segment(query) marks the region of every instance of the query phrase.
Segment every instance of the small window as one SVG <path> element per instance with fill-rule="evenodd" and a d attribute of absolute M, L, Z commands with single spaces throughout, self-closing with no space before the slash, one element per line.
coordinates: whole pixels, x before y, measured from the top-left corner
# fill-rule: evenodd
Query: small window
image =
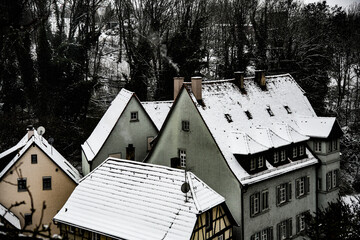
<path fill-rule="evenodd" d="M 43 190 L 50 190 L 52 189 L 51 176 L 47 176 L 49 177 L 43 177 Z"/>
<path fill-rule="evenodd" d="M 180 167 L 185 168 L 186 168 L 186 150 L 179 150 L 180 166 Z"/>
<path fill-rule="evenodd" d="M 289 115 L 290 114 L 292 113 L 291 109 L 287 106 L 284 106 L 284 107 Z"/>
<path fill-rule="evenodd" d="M 296 197 L 299 198 L 308 194 L 309 194 L 309 190 L 310 186 L 309 183 L 310 185 L 309 177 L 305 176 L 306 177 L 303 177 L 296 179 Z"/>
<path fill-rule="evenodd" d="M 305 214 L 307 213 L 303 213 L 296 216 L 296 223 L 297 233 L 299 233 L 305 230 L 306 229 Z"/>
<path fill-rule="evenodd" d="M 276 191 L 277 202 L 276 200 L 278 206 L 290 201 L 292 196 L 291 183 L 291 182 L 287 183 L 284 183 L 277 186 L 276 189 L 277 193 Z"/>
<path fill-rule="evenodd" d="M 189 131 L 190 129 L 190 125 L 189 121 L 185 120 L 183 120 L 182 123 L 182 130 L 185 131 Z"/>
<path fill-rule="evenodd" d="M 297 146 L 294 146 L 293 149 L 293 158 L 295 158 L 299 155 L 298 154 Z"/>
<path fill-rule="evenodd" d="M 274 114 L 269 106 L 268 106 L 266 110 L 267 110 L 270 116 L 274 116 Z"/>
<path fill-rule="evenodd" d="M 279 152 L 277 151 L 275 151 L 273 157 L 274 162 L 275 164 L 279 162 Z"/>
<path fill-rule="evenodd" d="M 78 229 L 79 231 L 79 235 L 82 236 L 84 235 L 84 230 L 80 228 Z"/>
<path fill-rule="evenodd" d="M 131 112 L 131 116 L 130 121 L 138 121 L 138 112 Z"/>
<path fill-rule="evenodd" d="M 280 161 L 282 162 L 286 160 L 286 151 L 285 150 L 281 150 L 280 153 Z"/>
<path fill-rule="evenodd" d="M 25 225 L 27 226 L 32 224 L 32 214 L 28 213 L 27 212 L 24 216 L 25 220 Z"/>
<path fill-rule="evenodd" d="M 252 116 L 252 115 L 248 110 L 246 111 L 245 112 L 245 113 L 249 120 L 254 118 Z"/>
<path fill-rule="evenodd" d="M 258 167 L 261 168 L 263 167 L 264 163 L 264 161 L 263 156 L 259 156 L 258 159 Z"/>
<path fill-rule="evenodd" d="M 251 158 L 250 163 L 250 170 L 255 170 L 256 168 L 256 158 Z"/>
<path fill-rule="evenodd" d="M 18 181 L 18 192 L 22 192 L 27 190 L 27 179 L 25 178 L 20 178 L 16 181 Z"/>
<path fill-rule="evenodd" d="M 92 233 L 92 239 L 90 240 L 100 240 L 101 239 L 101 235 L 100 235 L 96 233 Z"/>
<path fill-rule="evenodd" d="M 332 141 L 333 146 L 333 150 L 335 151 L 338 150 L 338 140 L 336 139 Z"/>
<path fill-rule="evenodd" d="M 210 209 L 210 210 L 206 212 L 206 231 L 208 231 L 212 230 L 212 209 Z"/>
<path fill-rule="evenodd" d="M 303 156 L 305 152 L 305 148 L 304 145 L 300 145 L 299 148 L 299 156 Z"/>
<path fill-rule="evenodd" d="M 233 121 L 230 114 L 225 114 L 225 117 L 229 123 L 233 122 Z"/>
<path fill-rule="evenodd" d="M 292 234 L 292 220 L 291 218 L 282 222 L 277 225 L 278 234 L 278 238 L 279 240 L 283 240 L 291 238 Z"/>
<path fill-rule="evenodd" d="M 250 240 L 269 240 L 273 239 L 273 228 L 271 227 L 264 229 L 263 230 L 258 232 L 254 234 L 250 237 Z"/>
<path fill-rule="evenodd" d="M 37 164 L 37 155 L 36 154 L 32 154 L 31 157 L 31 163 L 33 164 Z"/>
<path fill-rule="evenodd" d="M 327 142 L 328 146 L 328 152 L 332 152 L 333 150 L 333 145 L 331 140 Z"/>
<path fill-rule="evenodd" d="M 75 231 L 75 230 L 74 226 L 69 226 L 69 231 L 70 233 L 74 233 Z"/>
<path fill-rule="evenodd" d="M 315 141 L 314 144 L 315 146 L 314 147 L 316 152 L 321 152 L 322 151 L 321 146 L 321 141 Z"/>
<path fill-rule="evenodd" d="M 251 216 L 253 216 L 259 213 L 260 211 L 260 193 L 258 192 L 250 196 L 250 212 Z"/>

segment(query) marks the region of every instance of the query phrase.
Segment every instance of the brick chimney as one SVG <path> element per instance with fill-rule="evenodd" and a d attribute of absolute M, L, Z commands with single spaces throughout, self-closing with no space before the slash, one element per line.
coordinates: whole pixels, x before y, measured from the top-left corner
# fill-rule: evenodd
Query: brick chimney
<path fill-rule="evenodd" d="M 192 91 L 197 101 L 202 100 L 202 77 L 192 77 L 191 80 Z"/>
<path fill-rule="evenodd" d="M 174 77 L 174 100 L 176 99 L 177 95 L 178 95 L 180 90 L 182 86 L 184 81 L 184 77 Z"/>
<path fill-rule="evenodd" d="M 26 130 L 28 131 L 28 139 L 30 139 L 34 134 L 34 129 L 32 125 L 29 125 Z"/>
<path fill-rule="evenodd" d="M 265 88 L 266 84 L 265 71 L 263 70 L 255 70 L 255 82 L 257 82 L 261 88 Z"/>
<path fill-rule="evenodd" d="M 236 71 L 238 72 L 234 72 L 235 78 L 235 84 L 242 90 L 244 90 L 244 72 L 242 71 Z"/>

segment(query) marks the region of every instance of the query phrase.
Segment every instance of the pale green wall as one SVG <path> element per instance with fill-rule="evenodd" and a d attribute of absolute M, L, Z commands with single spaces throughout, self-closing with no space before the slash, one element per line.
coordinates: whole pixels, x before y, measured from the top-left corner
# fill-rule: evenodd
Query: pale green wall
<path fill-rule="evenodd" d="M 269 227 L 273 227 L 273 233 L 274 239 L 277 239 L 277 224 L 287 219 L 292 218 L 292 232 L 294 236 L 296 232 L 296 216 L 306 211 L 310 211 L 312 213 L 316 211 L 316 186 L 315 182 L 316 176 L 316 166 L 312 166 L 303 169 L 294 171 L 287 174 L 272 178 L 250 186 L 244 194 L 244 215 L 245 239 L 250 239 L 250 236 L 261 230 Z M 254 217 L 250 217 L 250 196 L 257 192 L 260 192 L 266 189 L 269 191 L 269 210 Z M 292 187 L 292 200 L 286 204 L 281 206 L 276 206 L 276 187 L 283 183 L 287 183 L 291 181 Z M 295 184 L 296 179 L 305 176 L 310 176 L 310 193 L 304 197 L 297 199 L 295 195 L 296 183 Z"/>
<path fill-rule="evenodd" d="M 128 144 L 132 144 L 135 148 L 135 161 L 143 161 L 148 152 L 147 149 L 147 137 L 155 137 L 158 132 L 155 126 L 144 110 L 139 102 L 135 97 L 132 97 L 128 104 L 128 105 L 120 117 L 114 128 L 105 142 L 97 155 L 92 162 L 90 171 L 92 170 L 102 163 L 111 154 L 121 152 L 121 158 L 126 159 L 126 148 Z M 130 120 L 130 113 L 136 111 L 138 112 L 138 121 L 132 122 Z M 87 166 L 83 162 L 83 166 Z M 84 174 L 88 174 L 85 171 Z"/>
<path fill-rule="evenodd" d="M 226 203 L 230 209 L 234 217 L 239 224 L 241 223 L 241 197 L 240 184 L 232 174 L 211 135 L 201 118 L 189 95 L 186 91 L 182 91 L 177 103 L 158 141 L 152 154 L 146 162 L 168 166 L 172 165 L 170 159 L 178 156 L 178 148 L 186 149 L 187 157 L 187 169 L 195 174 L 202 180 L 226 199 Z M 190 121 L 190 132 L 185 132 L 181 130 L 181 120 L 186 120 Z M 240 231 L 238 227 L 237 232 Z"/>

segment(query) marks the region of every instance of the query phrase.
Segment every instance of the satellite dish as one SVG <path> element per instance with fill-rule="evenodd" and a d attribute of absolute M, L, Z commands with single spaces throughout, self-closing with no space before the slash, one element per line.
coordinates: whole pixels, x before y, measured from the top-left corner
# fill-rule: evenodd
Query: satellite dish
<path fill-rule="evenodd" d="M 181 187 L 181 191 L 184 193 L 187 193 L 190 189 L 190 187 L 188 183 L 186 182 L 184 182 Z"/>
<path fill-rule="evenodd" d="M 39 135 L 41 135 L 42 136 L 45 132 L 45 128 L 43 126 L 39 126 L 41 127 L 38 127 L 37 131 Z"/>

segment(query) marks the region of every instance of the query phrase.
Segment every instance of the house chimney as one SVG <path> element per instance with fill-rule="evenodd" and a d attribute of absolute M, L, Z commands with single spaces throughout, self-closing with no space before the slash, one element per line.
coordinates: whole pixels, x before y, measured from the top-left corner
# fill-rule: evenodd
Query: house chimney
<path fill-rule="evenodd" d="M 262 89 L 263 88 L 266 86 L 265 71 L 263 70 L 255 70 L 255 80 L 259 85 Z"/>
<path fill-rule="evenodd" d="M 202 77 L 198 77 L 200 76 L 196 77 L 192 77 L 191 79 L 191 83 L 192 91 L 197 101 L 202 100 Z"/>
<path fill-rule="evenodd" d="M 32 125 L 30 125 L 27 127 L 28 135 L 28 139 L 30 139 L 34 134 L 34 129 Z"/>
<path fill-rule="evenodd" d="M 174 100 L 176 99 L 177 95 L 178 95 L 180 90 L 182 86 L 184 81 L 184 77 L 174 77 Z"/>
<path fill-rule="evenodd" d="M 238 72 L 234 72 L 235 78 L 235 84 L 242 90 L 244 90 L 244 72 L 242 71 L 236 71 Z"/>

